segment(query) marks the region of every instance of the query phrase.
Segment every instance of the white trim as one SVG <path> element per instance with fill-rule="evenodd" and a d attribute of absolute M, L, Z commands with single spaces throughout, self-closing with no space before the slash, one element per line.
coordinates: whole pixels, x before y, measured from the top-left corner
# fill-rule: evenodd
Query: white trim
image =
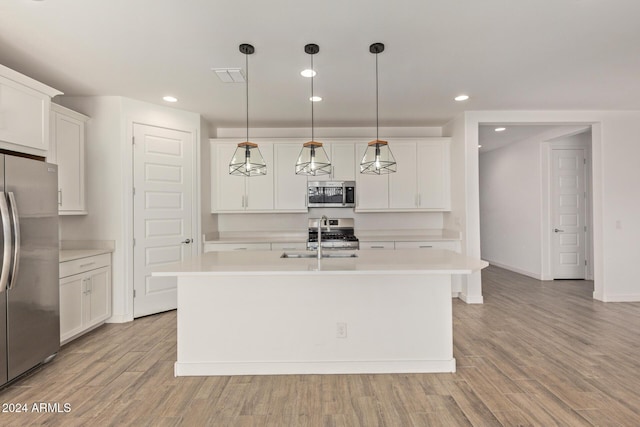
<path fill-rule="evenodd" d="M 481 295 L 468 295 L 462 292 L 460 292 L 458 298 L 464 302 L 468 304 L 483 304 L 483 296 Z"/>
<path fill-rule="evenodd" d="M 327 361 L 305 362 L 284 361 L 278 362 L 207 362 L 185 363 L 175 362 L 174 367 L 174 376 L 217 376 L 240 375 L 271 375 L 294 374 L 364 374 L 387 373 L 452 373 L 456 371 L 456 360 L 453 358 L 448 360 L 408 360 L 354 361 Z"/>
<path fill-rule="evenodd" d="M 114 315 L 105 321 L 105 323 L 126 323 L 134 320 L 132 315 Z"/>
<path fill-rule="evenodd" d="M 628 294 L 600 295 L 596 295 L 596 291 L 593 294 L 594 299 L 597 299 L 604 302 L 640 302 L 640 294 Z"/>
<path fill-rule="evenodd" d="M 489 262 L 490 265 L 494 266 L 514 272 L 520 274 L 533 278 L 537 280 L 544 280 L 541 275 L 531 272 L 527 271 L 517 268 L 504 264 L 487 259 L 484 260 L 488 262 Z"/>

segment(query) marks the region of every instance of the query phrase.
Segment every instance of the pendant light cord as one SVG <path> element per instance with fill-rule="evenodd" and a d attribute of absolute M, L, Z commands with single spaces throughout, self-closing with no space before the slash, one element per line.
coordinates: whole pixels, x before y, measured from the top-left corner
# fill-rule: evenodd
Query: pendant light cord
<path fill-rule="evenodd" d="M 376 66 L 375 67 L 376 89 L 376 141 L 380 140 L 379 139 L 379 106 L 378 97 L 379 99 L 378 90 L 378 54 L 376 51 L 375 58 L 375 62 Z"/>
<path fill-rule="evenodd" d="M 248 53 L 245 53 L 245 59 L 246 81 L 246 140 L 248 143 L 249 139 L 249 85 L 249 80 L 248 57 Z"/>
<path fill-rule="evenodd" d="M 311 133 L 312 133 L 311 137 L 311 141 L 314 141 L 314 99 L 313 101 L 314 93 L 314 77 L 313 75 L 315 71 L 314 69 L 313 62 L 313 54 L 311 54 L 311 68 L 312 72 L 311 81 L 311 114 L 312 120 Z"/>

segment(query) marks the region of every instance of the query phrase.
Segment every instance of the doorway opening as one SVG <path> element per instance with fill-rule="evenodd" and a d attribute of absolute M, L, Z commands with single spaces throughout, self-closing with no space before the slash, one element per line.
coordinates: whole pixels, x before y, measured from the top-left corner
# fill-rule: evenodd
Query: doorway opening
<path fill-rule="evenodd" d="M 480 123 L 479 128 L 479 190 L 481 249 L 482 258 L 497 266 L 541 280 L 566 279 L 593 279 L 593 228 L 591 178 L 591 152 L 592 138 L 590 125 L 499 124 L 507 130 L 496 133 L 497 125 Z"/>

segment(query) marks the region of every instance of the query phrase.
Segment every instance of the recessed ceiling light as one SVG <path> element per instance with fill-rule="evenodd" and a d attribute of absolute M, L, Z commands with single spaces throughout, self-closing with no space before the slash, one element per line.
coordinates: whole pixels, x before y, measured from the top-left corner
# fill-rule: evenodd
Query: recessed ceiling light
<path fill-rule="evenodd" d="M 175 97 L 171 96 L 164 96 L 163 99 L 164 101 L 173 103 L 178 101 L 179 100 Z"/>
<path fill-rule="evenodd" d="M 499 127 L 495 128 L 496 133 L 497 132 L 501 132 L 506 130 L 506 128 L 504 127 Z"/>
<path fill-rule="evenodd" d="M 310 69 L 306 69 L 300 72 L 300 73 L 303 77 L 312 78 L 310 77 L 315 77 L 317 73 L 314 70 Z"/>
<path fill-rule="evenodd" d="M 482 144 L 481 146 L 479 143 L 478 148 L 482 148 Z"/>
<path fill-rule="evenodd" d="M 453 99 L 456 101 L 464 101 L 469 99 L 469 96 L 467 95 L 462 94 L 462 95 L 457 96 Z"/>
<path fill-rule="evenodd" d="M 309 100 L 313 102 L 318 102 L 322 100 L 322 97 L 318 96 L 312 96 L 314 97 L 310 97 Z"/>

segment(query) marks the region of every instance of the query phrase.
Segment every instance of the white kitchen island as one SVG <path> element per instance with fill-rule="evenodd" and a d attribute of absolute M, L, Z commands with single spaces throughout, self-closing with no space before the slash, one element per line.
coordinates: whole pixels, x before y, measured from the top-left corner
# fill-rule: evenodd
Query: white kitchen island
<path fill-rule="evenodd" d="M 176 376 L 226 375 L 455 372 L 456 366 L 453 354 L 451 275 L 468 274 L 488 266 L 486 262 L 466 257 L 448 250 L 422 249 L 418 250 L 362 250 L 353 258 L 281 258 L 282 252 L 274 251 L 250 252 L 211 252 L 153 273 L 158 276 L 176 276 L 178 283 L 178 322 Z"/>

